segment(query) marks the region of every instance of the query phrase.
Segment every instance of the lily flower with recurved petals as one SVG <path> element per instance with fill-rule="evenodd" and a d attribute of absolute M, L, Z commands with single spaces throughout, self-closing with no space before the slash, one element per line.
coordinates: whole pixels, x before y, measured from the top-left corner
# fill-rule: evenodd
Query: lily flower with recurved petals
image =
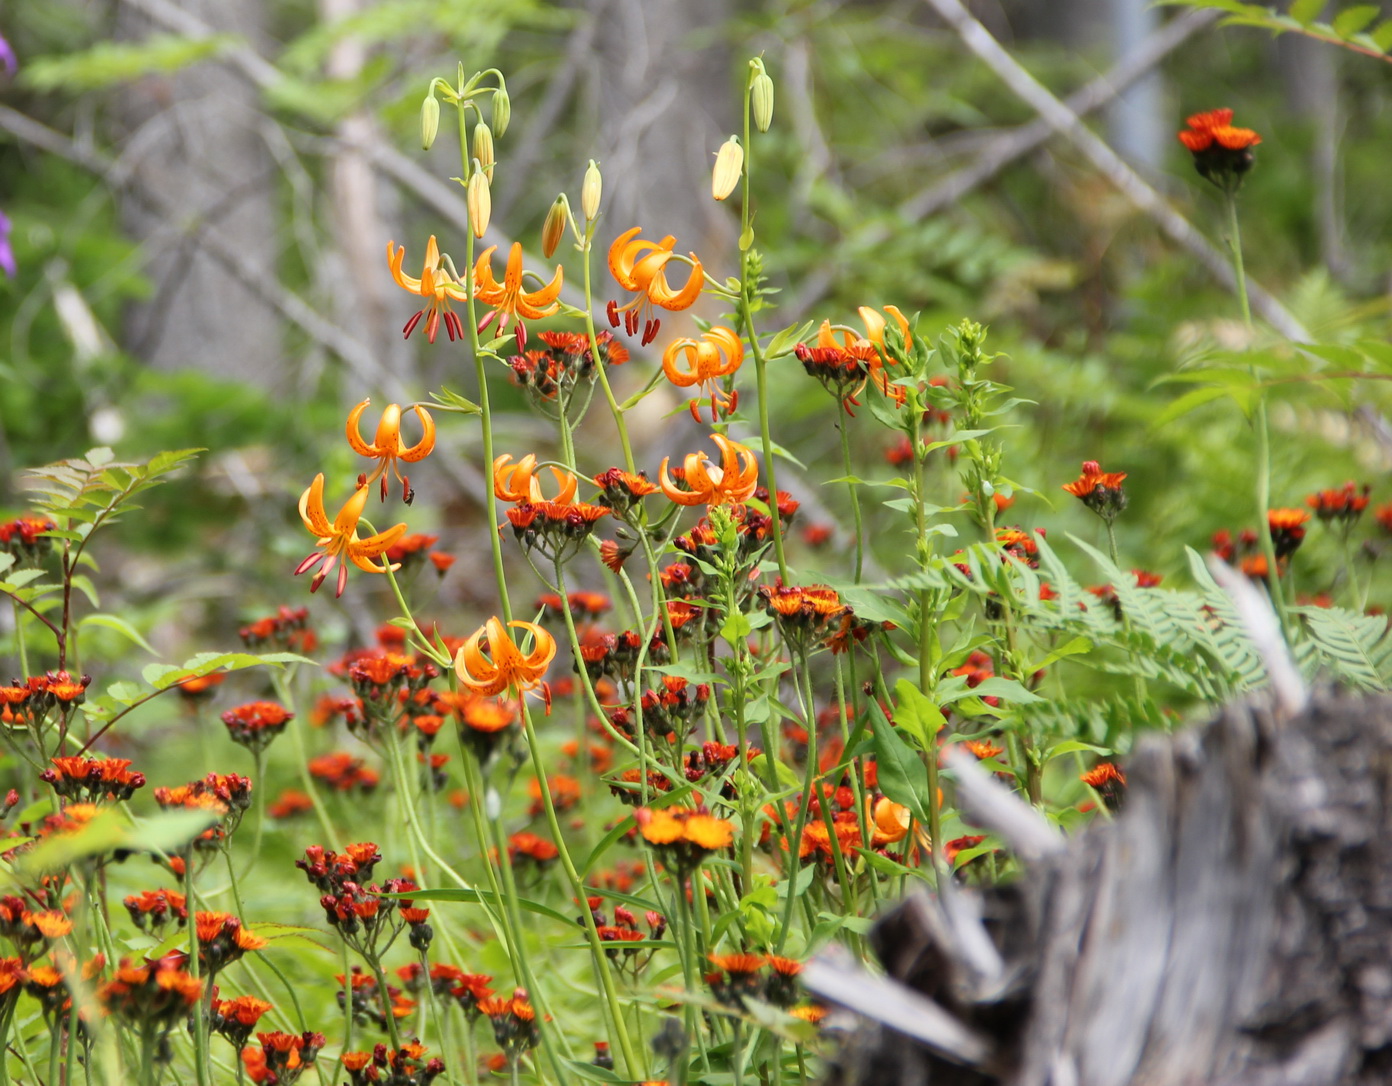
<path fill-rule="evenodd" d="M 321 472 L 299 498 L 299 511 L 306 528 L 318 538 L 317 550 L 300 563 L 294 574 L 299 575 L 324 562 L 311 583 L 311 592 L 316 591 L 333 568 L 338 565 L 336 596 L 342 596 L 346 582 L 348 562 L 369 573 L 386 573 L 388 564 L 376 565 L 371 559 L 378 558 L 407 532 L 407 525 L 402 523 L 364 539 L 358 538 L 357 525 L 363 514 L 368 496 L 368 486 L 360 486 L 341 509 L 332 523 L 328 520 L 323 503 L 324 476 Z"/>
<path fill-rule="evenodd" d="M 425 327 L 427 340 L 434 343 L 442 319 L 451 341 L 464 335 L 459 317 L 449 307 L 449 301 L 467 301 L 467 294 L 441 266 L 441 257 L 435 236 L 431 235 L 428 241 L 424 264 L 419 280 L 402 272 L 406 248 L 389 241 L 387 252 L 392 277 L 399 286 L 427 300 L 429 304 L 410 318 L 403 329 L 403 336 L 408 337 L 423 317 L 428 316 Z"/>
<path fill-rule="evenodd" d="M 663 355 L 663 370 L 669 380 L 680 387 L 702 386 L 710 393 L 712 423 L 716 422 L 722 413 L 728 415 L 736 409 L 739 391 L 726 392 L 716 383 L 736 372 L 743 360 L 743 350 L 741 338 L 731 329 L 716 327 L 704 333 L 700 341 L 690 338 L 681 338 L 669 345 Z M 693 418 L 700 422 L 699 400 L 692 399 L 688 405 Z"/>
<path fill-rule="evenodd" d="M 361 482 L 365 487 L 380 478 L 381 501 L 386 499 L 388 485 L 387 472 L 389 467 L 403 488 L 403 500 L 410 505 L 414 495 L 407 477 L 401 474 L 397 461 L 412 463 L 420 461 L 432 452 L 435 444 L 435 425 L 430 414 L 420 405 L 413 405 L 408 409 L 415 412 L 422 425 L 422 436 L 419 442 L 409 447 L 402 441 L 400 433 L 402 410 L 398 404 L 389 404 L 382 414 L 373 442 L 367 443 L 362 439 L 359 427 L 360 418 L 371 401 L 366 399 L 351 411 L 346 424 L 346 436 L 351 447 L 360 455 L 380 460 L 379 465 Z"/>
<path fill-rule="evenodd" d="M 674 257 L 675 238 L 669 234 L 660 242 L 635 240 L 642 227 L 634 227 L 617 238 L 609 249 L 608 262 L 611 273 L 624 290 L 635 291 L 637 296 L 621 307 L 614 300 L 609 303 L 608 314 L 611 325 L 618 328 L 622 312 L 626 334 L 635 335 L 642 323 L 642 346 L 651 343 L 658 333 L 661 321 L 651 315 L 653 305 L 673 312 L 689 308 L 699 296 L 704 284 L 704 272 L 700 261 L 694 253 L 689 253 L 691 271 L 685 284 L 680 290 L 673 290 L 667 281 L 665 267 Z"/>
<path fill-rule="evenodd" d="M 472 692 L 483 697 L 494 697 L 514 688 L 519 693 L 542 685 L 543 677 L 557 650 L 555 639 L 537 624 L 515 619 L 505 625 L 531 634 L 533 646 L 529 653 L 524 653 L 511 638 L 502 620 L 495 616 L 476 631 L 461 647 L 455 657 L 455 668 L 460 682 Z M 486 640 L 487 656 L 483 649 Z"/>
<path fill-rule="evenodd" d="M 499 500 L 533 504 L 549 501 L 559 505 L 567 505 L 573 502 L 578 486 L 578 480 L 573 474 L 553 465 L 545 465 L 553 474 L 558 487 L 558 493 L 548 500 L 542 492 L 535 455 L 528 454 L 515 464 L 511 464 L 512 454 L 504 454 L 495 458 L 493 465 L 494 493 Z"/>
<path fill-rule="evenodd" d="M 664 493 L 671 501 L 684 506 L 703 504 L 710 506 L 741 503 L 752 497 L 757 487 L 758 464 L 754 454 L 750 449 L 719 434 L 712 434 L 712 440 L 721 449 L 722 459 L 719 468 L 703 453 L 688 454 L 684 459 L 682 478 L 686 489 L 679 488 L 668 473 L 669 458 L 664 458 L 660 466 L 659 483 Z"/>
<path fill-rule="evenodd" d="M 513 243 L 510 250 L 503 283 L 499 284 L 493 276 L 491 258 L 497 247 L 491 246 L 480 254 L 474 267 L 474 289 L 476 299 L 494 310 L 479 323 L 480 334 L 498 317 L 498 333 L 504 332 L 509 322 L 515 318 L 517 323 L 515 331 L 518 351 L 524 350 L 527 337 L 524 321 L 543 319 L 556 313 L 559 308 L 558 298 L 563 282 L 563 268 L 559 265 L 551 282 L 531 293 L 523 290 L 523 255 L 520 243 Z"/>

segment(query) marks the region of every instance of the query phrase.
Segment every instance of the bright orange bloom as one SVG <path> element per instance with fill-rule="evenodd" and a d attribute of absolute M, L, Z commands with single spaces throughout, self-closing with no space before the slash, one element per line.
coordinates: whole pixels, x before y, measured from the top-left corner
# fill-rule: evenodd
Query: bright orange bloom
<path fill-rule="evenodd" d="M 720 448 L 722 455 L 721 466 L 716 467 L 704 453 L 692 453 L 685 456 L 682 477 L 686 489 L 679 488 L 668 474 L 669 458 L 664 458 L 660 466 L 659 481 L 662 490 L 671 501 L 684 506 L 703 504 L 710 506 L 741 503 L 749 499 L 757 487 L 758 464 L 754 454 L 750 449 L 719 434 L 712 434 L 712 441 Z"/>
<path fill-rule="evenodd" d="M 1078 479 L 1071 483 L 1063 484 L 1062 488 L 1076 497 L 1085 500 L 1100 486 L 1115 490 L 1120 488 L 1122 483 L 1128 477 L 1126 472 L 1103 473 L 1096 461 L 1088 461 L 1083 464 L 1082 473 Z"/>
<path fill-rule="evenodd" d="M 491 258 L 497 246 L 491 246 L 479 255 L 474 268 L 475 297 L 493 310 L 479 325 L 479 333 L 483 332 L 495 318 L 499 318 L 498 331 L 504 333 L 510 320 L 517 319 L 516 336 L 518 350 L 524 350 L 526 342 L 525 320 L 538 320 L 552 315 L 559 310 L 558 298 L 563 282 L 563 268 L 558 266 L 550 283 L 532 292 L 523 291 L 522 246 L 514 242 L 510 250 L 503 283 L 499 285 L 492 273 Z"/>
<path fill-rule="evenodd" d="M 833 326 L 825 319 L 819 327 L 815 346 L 799 342 L 794 352 L 808 374 L 815 377 L 840 400 L 847 413 L 853 415 L 852 407 L 860 405 L 858 397 L 867 384 L 871 382 L 897 405 L 902 405 L 907 397 L 904 388 L 891 383 L 885 369 L 886 361 L 892 361 L 886 353 L 884 335 L 886 323 L 878 313 L 865 306 L 860 311 L 868 333 L 863 338 L 844 326 Z M 885 307 L 894 314 L 908 346 L 910 341 L 907 322 L 895 307 Z"/>
<path fill-rule="evenodd" d="M 547 499 L 542 492 L 534 454 L 528 454 L 515 464 L 510 464 L 513 458 L 509 453 L 494 458 L 493 467 L 494 491 L 497 498 L 505 501 L 535 503 L 550 501 L 559 505 L 572 504 L 578 487 L 578 480 L 574 475 L 553 465 L 547 465 L 557 483 L 558 491 L 554 498 Z"/>
<path fill-rule="evenodd" d="M 661 321 L 651 315 L 653 305 L 673 312 L 689 308 L 700 295 L 704 282 L 704 273 L 701 263 L 694 253 L 689 253 L 691 269 L 687 282 L 679 291 L 672 289 L 666 278 L 665 267 L 674 257 L 675 238 L 669 234 L 657 243 L 635 239 L 643 228 L 635 227 L 616 238 L 608 253 L 609 268 L 616 281 L 626 290 L 635 292 L 636 296 L 622 307 L 613 302 L 608 306 L 611 326 L 619 327 L 619 313 L 624 313 L 624 328 L 630 336 L 636 334 L 641 320 L 643 330 L 641 344 L 646 345 L 654 341 Z"/>
<path fill-rule="evenodd" d="M 407 532 L 407 525 L 402 523 L 365 539 L 359 539 L 356 528 L 366 506 L 368 494 L 367 486 L 359 487 L 341 509 L 332 523 L 328 520 L 323 503 L 324 476 L 321 472 L 299 498 L 299 511 L 306 528 L 318 538 L 318 550 L 307 557 L 295 570 L 296 575 L 306 572 L 320 563 L 324 563 L 311 582 L 311 592 L 316 591 L 337 563 L 339 568 L 336 595 L 341 596 L 346 583 L 348 561 L 366 572 L 383 573 L 387 571 L 387 564 L 375 565 L 370 559 L 378 558 Z"/>
<path fill-rule="evenodd" d="M 522 691 L 533 689 L 542 683 L 542 678 L 558 649 L 552 636 L 536 624 L 519 620 L 506 624 L 530 633 L 533 639 L 533 650 L 525 655 L 511 639 L 501 619 L 493 617 L 473 634 L 458 651 L 454 665 L 461 683 L 474 693 L 487 697 L 496 696 L 512 688 Z M 487 638 L 487 657 L 481 643 Z"/>
<path fill-rule="evenodd" d="M 735 373 L 743 361 L 743 347 L 739 336 L 730 329 L 715 327 L 704 333 L 699 341 L 688 337 L 675 340 L 663 353 L 663 370 L 669 380 L 680 387 L 702 386 L 710 394 L 712 423 L 722 414 L 729 414 L 735 410 L 738 400 L 738 391 L 727 393 L 717 385 L 718 381 Z M 690 405 L 691 417 L 700 422 L 699 401 L 691 400 Z M 684 359 L 685 369 L 680 365 Z"/>
<path fill-rule="evenodd" d="M 392 277 L 399 286 L 429 301 L 427 307 L 415 313 L 404 326 L 403 334 L 408 337 L 422 318 L 427 314 L 426 335 L 429 342 L 434 343 L 442 317 L 450 340 L 464 337 L 459 317 L 449 307 L 449 301 L 467 301 L 466 293 L 441 266 L 441 259 L 435 235 L 429 237 L 422 273 L 419 279 L 404 274 L 402 267 L 405 255 L 405 246 L 397 247 L 393 241 L 388 242 L 387 253 Z"/>
<path fill-rule="evenodd" d="M 869 306 L 860 306 L 858 312 L 866 328 L 866 338 L 878 348 L 882 356 L 889 360 L 885 337 L 886 320 L 879 312 Z M 883 310 L 892 316 L 900 331 L 905 352 L 912 348 L 912 338 L 908 320 L 896 306 L 886 305 Z"/>
<path fill-rule="evenodd" d="M 1194 114 L 1186 120 L 1189 130 L 1178 133 L 1178 138 L 1188 150 L 1196 154 L 1209 150 L 1214 143 L 1229 151 L 1240 151 L 1261 144 L 1261 137 L 1253 130 L 1231 126 L 1233 111 L 1230 107 Z"/>
<path fill-rule="evenodd" d="M 389 467 L 403 488 L 403 498 L 409 505 L 413 496 L 408 480 L 401 473 L 396 461 L 411 463 L 420 461 L 432 452 L 435 444 L 435 425 L 430 414 L 420 405 L 413 405 L 407 409 L 415 412 L 422 426 L 422 437 L 415 445 L 405 446 L 400 434 L 402 410 L 398 404 L 389 404 L 383 413 L 373 441 L 369 444 L 363 440 L 359 428 L 360 418 L 371 401 L 365 399 L 350 412 L 346 425 L 346 437 L 353 450 L 363 456 L 378 459 L 380 463 L 365 480 L 363 486 L 381 478 L 381 499 L 385 500 L 388 486 L 387 473 Z"/>

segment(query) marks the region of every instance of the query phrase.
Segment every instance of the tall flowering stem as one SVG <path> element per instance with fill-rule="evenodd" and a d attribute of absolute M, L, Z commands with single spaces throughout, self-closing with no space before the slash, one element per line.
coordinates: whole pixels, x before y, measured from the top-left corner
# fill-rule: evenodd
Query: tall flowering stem
<path fill-rule="evenodd" d="M 750 219 L 750 204 L 752 160 L 751 129 L 751 97 L 757 73 L 752 67 L 746 81 L 743 103 L 743 143 L 745 150 L 741 173 L 742 196 L 741 203 L 741 231 L 739 241 L 741 253 L 741 269 L 739 303 L 740 320 L 749 342 L 755 366 L 761 448 L 768 491 L 771 497 L 769 505 L 775 554 L 780 576 L 784 584 L 791 583 L 784 548 L 781 518 L 778 510 L 776 472 L 769 420 L 766 358 L 753 323 L 753 306 L 757 275 L 757 259 L 752 249 L 753 231 Z"/>
<path fill-rule="evenodd" d="M 1269 417 L 1265 385 L 1259 379 L 1256 368 L 1254 364 L 1249 368 L 1257 391 L 1256 415 L 1254 425 L 1257 447 L 1257 503 L 1259 543 L 1267 564 L 1268 576 L 1266 581 L 1273 604 L 1283 626 L 1287 625 L 1288 619 L 1273 540 L 1268 525 L 1270 506 L 1270 442 Z M 1224 197 L 1228 218 L 1229 240 L 1243 321 L 1250 332 L 1253 326 L 1247 288 L 1235 188 L 1224 188 Z"/>

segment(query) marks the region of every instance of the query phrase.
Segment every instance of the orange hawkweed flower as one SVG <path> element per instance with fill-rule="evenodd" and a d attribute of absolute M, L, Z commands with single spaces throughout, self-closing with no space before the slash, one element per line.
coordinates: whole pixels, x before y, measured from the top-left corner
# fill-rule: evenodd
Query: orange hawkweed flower
<path fill-rule="evenodd" d="M 491 698 L 513 688 L 520 692 L 532 689 L 542 684 L 542 678 L 558 649 L 554 638 L 537 624 L 515 619 L 507 625 L 531 634 L 533 641 L 532 652 L 524 654 L 509 636 L 502 620 L 495 616 L 473 634 L 457 652 L 455 666 L 460 682 L 475 694 Z M 487 657 L 482 643 L 487 640 Z"/>
<path fill-rule="evenodd" d="M 524 350 L 526 341 L 525 320 L 538 320 L 555 314 L 559 308 L 558 298 L 563 282 L 563 268 L 558 265 L 551 282 L 531 293 L 523 290 L 522 246 L 514 242 L 510 250 L 503 283 L 499 284 L 493 276 L 491 260 L 497 246 L 488 247 L 477 259 L 474 270 L 475 298 L 494 310 L 479 325 L 478 331 L 482 333 L 496 317 L 499 321 L 498 332 L 504 332 L 510 320 L 516 319 L 516 338 L 518 350 Z"/>
<path fill-rule="evenodd" d="M 752 497 L 757 486 L 758 465 L 754 454 L 750 449 L 719 434 L 712 434 L 712 441 L 721 449 L 722 459 L 719 468 L 703 453 L 690 453 L 685 458 L 681 477 L 686 489 L 679 488 L 668 473 L 669 458 L 664 458 L 660 466 L 659 483 L 665 495 L 676 504 L 687 506 L 703 504 L 710 506 L 741 503 Z"/>
<path fill-rule="evenodd" d="M 906 400 L 904 388 L 890 383 L 884 364 L 890 359 L 886 351 L 884 335 L 886 323 L 878 313 L 867 306 L 860 310 L 868 335 L 862 338 L 844 326 L 834 326 L 826 319 L 820 324 L 815 345 L 798 343 L 793 351 L 808 374 L 816 378 L 840 400 L 847 414 L 854 415 L 853 407 L 860 405 L 858 397 L 868 383 L 872 383 L 898 406 Z M 907 322 L 896 307 L 886 307 L 895 317 L 908 346 L 910 342 Z"/>
<path fill-rule="evenodd" d="M 1254 165 L 1255 157 L 1252 149 L 1261 143 L 1261 137 L 1253 130 L 1231 126 L 1233 110 L 1225 108 L 1196 114 L 1187 118 L 1188 129 L 1177 134 L 1178 138 L 1193 156 L 1196 169 L 1204 178 L 1230 194 L 1239 188 L 1245 175 Z"/>
<path fill-rule="evenodd" d="M 558 487 L 556 495 L 549 499 L 543 494 L 538 476 L 537 459 L 534 454 L 528 454 L 515 464 L 510 463 L 513 458 L 509 453 L 495 457 L 493 464 L 494 494 L 500 500 L 532 504 L 550 501 L 561 506 L 573 503 L 578 486 L 578 480 L 573 474 L 553 465 L 546 466 L 552 473 Z"/>
<path fill-rule="evenodd" d="M 369 573 L 386 573 L 388 564 L 376 565 L 370 559 L 378 558 L 407 532 L 407 524 L 401 523 L 365 539 L 358 538 L 357 527 L 366 505 L 369 489 L 365 486 L 359 487 L 341 509 L 332 523 L 328 520 L 323 503 L 324 476 L 320 472 L 300 497 L 298 507 L 303 522 L 308 530 L 318 538 L 318 550 L 305 558 L 294 571 L 297 576 L 323 563 L 311 582 L 311 592 L 316 591 L 337 563 L 338 569 L 336 596 L 342 596 L 346 583 L 348 562 Z"/>
<path fill-rule="evenodd" d="M 363 440 L 359 427 L 360 418 L 371 401 L 366 398 L 350 412 L 346 424 L 346 436 L 350 446 L 360 455 L 381 461 L 361 485 L 368 485 L 380 478 L 381 499 L 386 500 L 388 484 L 387 473 L 389 468 L 397 480 L 402 483 L 404 501 L 409 505 L 414 497 L 407 478 L 401 474 L 397 461 L 412 463 L 420 461 L 432 452 L 435 444 L 435 425 L 430 414 L 420 405 L 413 405 L 407 409 L 415 412 L 422 426 L 422 438 L 415 444 L 407 447 L 400 437 L 402 410 L 398 404 L 389 404 L 383 413 L 373 441 L 369 443 Z"/>
<path fill-rule="evenodd" d="M 718 381 L 735 373 L 743 361 L 743 347 L 740 337 L 731 329 L 716 327 L 704 333 L 700 341 L 688 337 L 675 340 L 663 353 L 663 371 L 671 382 L 680 387 L 702 386 L 710 395 L 711 415 L 713 424 L 722 413 L 728 415 L 736 409 L 739 391 L 726 392 L 717 385 Z M 690 407 L 692 418 L 700 422 L 699 401 L 691 400 Z"/>
<path fill-rule="evenodd" d="M 387 252 L 392 277 L 399 286 L 427 300 L 429 304 L 410 318 L 403 329 L 403 335 L 408 337 L 423 317 L 429 314 L 425 325 L 427 341 L 434 343 L 442 318 L 450 340 L 463 337 L 462 325 L 458 317 L 449 307 L 449 301 L 467 301 L 467 294 L 441 266 L 441 257 L 435 236 L 431 235 L 428 241 L 424 265 L 419 279 L 406 275 L 402 269 L 406 249 L 389 240 Z"/>
<path fill-rule="evenodd" d="M 699 296 L 704 284 L 704 272 L 700 261 L 694 253 L 689 253 L 691 270 L 685 285 L 679 290 L 673 290 L 666 278 L 666 266 L 674 257 L 675 237 L 668 235 L 658 242 L 635 240 L 642 228 L 634 227 L 618 237 L 610 247 L 608 255 L 609 268 L 616 281 L 626 290 L 635 292 L 636 296 L 622 307 L 612 300 L 607 308 L 611 326 L 618 327 L 621 312 L 626 333 L 634 336 L 642 322 L 642 346 L 651 343 L 659 330 L 660 320 L 651 315 L 653 305 L 673 312 L 689 308 Z"/>

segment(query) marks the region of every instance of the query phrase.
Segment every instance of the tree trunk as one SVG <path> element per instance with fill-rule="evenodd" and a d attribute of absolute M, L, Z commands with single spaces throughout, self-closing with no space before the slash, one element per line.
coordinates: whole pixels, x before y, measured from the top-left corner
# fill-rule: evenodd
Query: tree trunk
<path fill-rule="evenodd" d="M 1127 770 L 1131 786 L 1115 822 L 1098 821 L 1064 844 L 1042 827 L 1017 883 L 976 893 L 951 884 L 940 898 L 912 897 L 878 924 L 873 941 L 891 979 L 873 978 L 848 964 L 817 963 L 808 985 L 895 1028 L 862 1023 L 844 1047 L 832 1081 L 845 1084 L 1008 1084 L 1012 1086 L 1369 1086 L 1392 1079 L 1392 699 L 1325 695 L 1289 720 L 1256 704 L 1235 705 L 1202 730 L 1141 741 Z"/>

